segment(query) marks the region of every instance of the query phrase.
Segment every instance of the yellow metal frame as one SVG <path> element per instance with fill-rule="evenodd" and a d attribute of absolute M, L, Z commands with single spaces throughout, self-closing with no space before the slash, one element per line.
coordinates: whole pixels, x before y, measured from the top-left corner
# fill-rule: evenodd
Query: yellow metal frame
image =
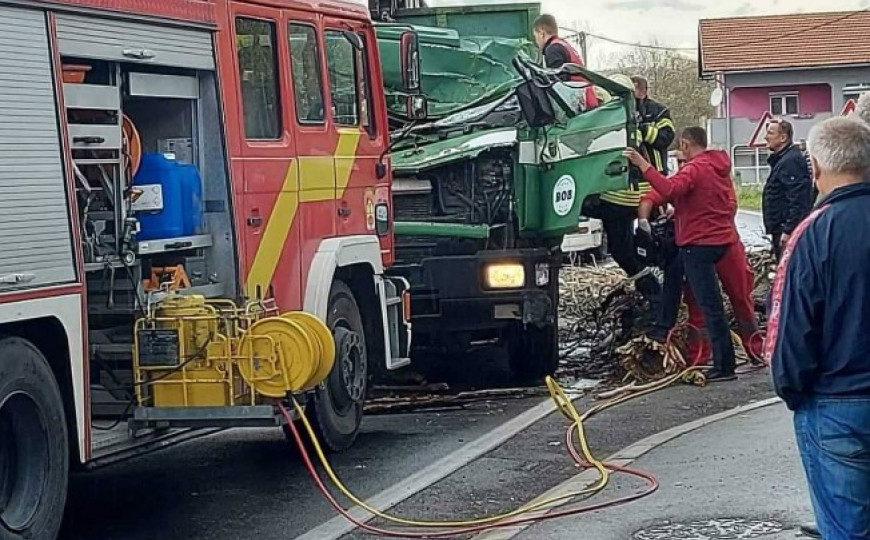
<path fill-rule="evenodd" d="M 321 343 L 332 336 L 322 321 L 307 315 L 285 314 L 281 316 L 273 303 L 259 301 L 249 303 L 242 307 L 229 300 L 207 300 L 199 296 L 170 295 L 155 310 L 136 322 L 134 336 L 133 364 L 137 401 L 140 406 L 159 407 L 187 407 L 255 405 L 265 400 L 281 398 L 290 393 L 313 388 L 325 378 L 334 362 L 334 347 Z M 163 329 L 177 331 L 179 344 L 179 362 L 177 366 L 142 366 L 139 355 L 139 332 L 148 329 Z"/>

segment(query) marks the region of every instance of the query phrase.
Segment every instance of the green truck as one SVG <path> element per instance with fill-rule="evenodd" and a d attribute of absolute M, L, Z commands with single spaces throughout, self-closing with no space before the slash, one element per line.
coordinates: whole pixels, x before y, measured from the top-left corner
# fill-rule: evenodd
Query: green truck
<path fill-rule="evenodd" d="M 373 2 L 372 14 L 389 19 L 378 28 L 393 135 L 390 159 L 393 175 L 393 203 L 396 263 L 391 272 L 411 282 L 413 353 L 451 354 L 461 358 L 479 346 L 504 345 L 516 379 L 531 382 L 554 372 L 558 362 L 557 317 L 562 236 L 576 232 L 584 204 L 592 195 L 628 186 L 628 165 L 621 153 L 634 137 L 634 100 L 629 89 L 593 72 L 573 70 L 610 94 L 609 102 L 588 111 L 581 107 L 582 84 L 562 81 L 568 76 L 537 68 L 537 52 L 528 38 L 533 19 L 540 11 L 537 3 L 450 8 L 390 9 Z M 398 50 L 415 51 L 396 66 Z M 417 107 L 411 107 L 408 93 L 421 93 Z M 416 35 L 416 48 L 399 43 Z M 429 111 L 423 120 L 422 107 Z"/>

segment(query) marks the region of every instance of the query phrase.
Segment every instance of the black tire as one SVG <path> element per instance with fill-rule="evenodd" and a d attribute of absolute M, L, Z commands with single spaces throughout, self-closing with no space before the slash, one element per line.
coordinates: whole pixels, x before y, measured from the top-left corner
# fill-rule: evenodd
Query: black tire
<path fill-rule="evenodd" d="M 332 331 L 336 346 L 335 366 L 329 376 L 317 389 L 310 404 L 309 414 L 320 442 L 331 451 L 336 452 L 346 449 L 352 445 L 360 429 L 368 383 L 368 372 L 365 333 L 358 305 L 350 288 L 342 281 L 334 281 L 330 293 L 327 324 Z"/>
<path fill-rule="evenodd" d="M 557 369 L 559 359 L 557 330 L 555 325 L 548 325 L 541 328 L 530 326 L 525 328 L 519 327 L 512 331 L 508 340 L 508 360 L 513 378 L 517 383 L 533 385 L 542 381 L 545 377 L 554 375 Z"/>
<path fill-rule="evenodd" d="M 56 538 L 62 522 L 68 482 L 69 452 L 67 428 L 61 394 L 53 374 L 44 356 L 28 341 L 18 338 L 0 339 L 0 540 L 52 540 Z"/>

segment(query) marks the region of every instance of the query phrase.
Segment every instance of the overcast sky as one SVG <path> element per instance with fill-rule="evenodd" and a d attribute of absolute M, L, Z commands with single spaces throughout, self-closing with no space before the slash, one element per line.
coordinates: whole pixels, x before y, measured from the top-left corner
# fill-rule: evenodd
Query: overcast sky
<path fill-rule="evenodd" d="M 764 1 L 730 0 L 543 0 L 543 9 L 555 15 L 562 26 L 580 28 L 622 41 L 648 43 L 654 41 L 667 46 L 693 48 L 697 46 L 697 28 L 699 19 L 704 18 L 800 12 L 852 10 L 870 8 L 870 0 L 770 0 Z M 606 68 L 607 59 L 620 51 L 621 47 L 592 39 L 589 52 L 591 68 Z M 428 0 L 432 6 L 463 4 L 500 3 L 511 3 L 510 0 Z"/>

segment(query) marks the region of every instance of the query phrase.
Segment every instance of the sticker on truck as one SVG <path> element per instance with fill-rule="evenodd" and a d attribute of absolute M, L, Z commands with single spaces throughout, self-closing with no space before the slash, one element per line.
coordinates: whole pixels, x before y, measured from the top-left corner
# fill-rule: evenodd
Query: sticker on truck
<path fill-rule="evenodd" d="M 569 175 L 563 175 L 556 183 L 554 187 L 553 198 L 553 205 L 554 211 L 559 217 L 563 217 L 569 214 L 573 208 L 576 195 L 576 184 L 574 178 Z"/>

